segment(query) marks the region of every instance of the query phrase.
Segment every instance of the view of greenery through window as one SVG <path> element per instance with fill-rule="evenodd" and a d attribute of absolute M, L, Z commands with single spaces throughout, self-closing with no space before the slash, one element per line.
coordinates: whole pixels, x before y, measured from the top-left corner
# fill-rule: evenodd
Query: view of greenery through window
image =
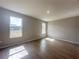
<path fill-rule="evenodd" d="M 22 19 L 20 18 L 10 16 L 10 38 L 22 37 Z"/>

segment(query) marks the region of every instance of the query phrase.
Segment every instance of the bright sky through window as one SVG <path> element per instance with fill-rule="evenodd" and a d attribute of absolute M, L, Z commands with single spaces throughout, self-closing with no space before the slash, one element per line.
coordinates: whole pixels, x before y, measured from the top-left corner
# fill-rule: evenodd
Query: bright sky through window
<path fill-rule="evenodd" d="M 46 32 L 46 23 L 42 23 L 42 34 L 45 34 Z"/>
<path fill-rule="evenodd" d="M 17 17 L 10 16 L 10 38 L 13 38 L 22 37 L 22 19 Z"/>
<path fill-rule="evenodd" d="M 22 26 L 22 19 L 21 18 L 13 17 L 11 15 L 10 20 L 11 20 L 10 23 L 11 25 Z"/>

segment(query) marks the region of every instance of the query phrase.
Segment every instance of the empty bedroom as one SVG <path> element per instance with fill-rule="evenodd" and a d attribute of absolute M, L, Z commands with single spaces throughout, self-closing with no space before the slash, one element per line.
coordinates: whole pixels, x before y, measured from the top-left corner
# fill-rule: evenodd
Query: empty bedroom
<path fill-rule="evenodd" d="M 79 0 L 0 0 L 0 59 L 79 59 Z"/>

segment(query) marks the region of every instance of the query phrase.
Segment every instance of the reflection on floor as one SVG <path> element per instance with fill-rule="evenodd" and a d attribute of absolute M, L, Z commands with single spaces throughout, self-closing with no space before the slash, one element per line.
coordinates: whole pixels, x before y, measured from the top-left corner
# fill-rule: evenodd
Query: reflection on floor
<path fill-rule="evenodd" d="M 61 41 L 54 39 L 48 38 L 44 38 L 46 39 L 42 39 L 40 40 L 34 41 L 27 43 L 23 44 L 20 46 L 10 47 L 0 51 L 0 59 L 79 59 L 79 46 L 74 45 L 63 41 Z"/>
<path fill-rule="evenodd" d="M 47 38 L 45 38 L 46 40 L 51 41 L 55 41 L 55 39 Z"/>
<path fill-rule="evenodd" d="M 19 59 L 27 55 L 28 55 L 28 53 L 24 47 L 25 46 L 21 46 L 14 48 L 10 49 L 9 54 L 9 58 L 7 59 Z"/>

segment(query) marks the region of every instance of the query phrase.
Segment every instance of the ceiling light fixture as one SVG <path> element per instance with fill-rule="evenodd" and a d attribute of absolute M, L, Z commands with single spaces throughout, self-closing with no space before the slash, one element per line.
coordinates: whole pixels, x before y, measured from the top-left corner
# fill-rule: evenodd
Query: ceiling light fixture
<path fill-rule="evenodd" d="M 51 12 L 48 10 L 45 12 L 48 14 Z"/>

